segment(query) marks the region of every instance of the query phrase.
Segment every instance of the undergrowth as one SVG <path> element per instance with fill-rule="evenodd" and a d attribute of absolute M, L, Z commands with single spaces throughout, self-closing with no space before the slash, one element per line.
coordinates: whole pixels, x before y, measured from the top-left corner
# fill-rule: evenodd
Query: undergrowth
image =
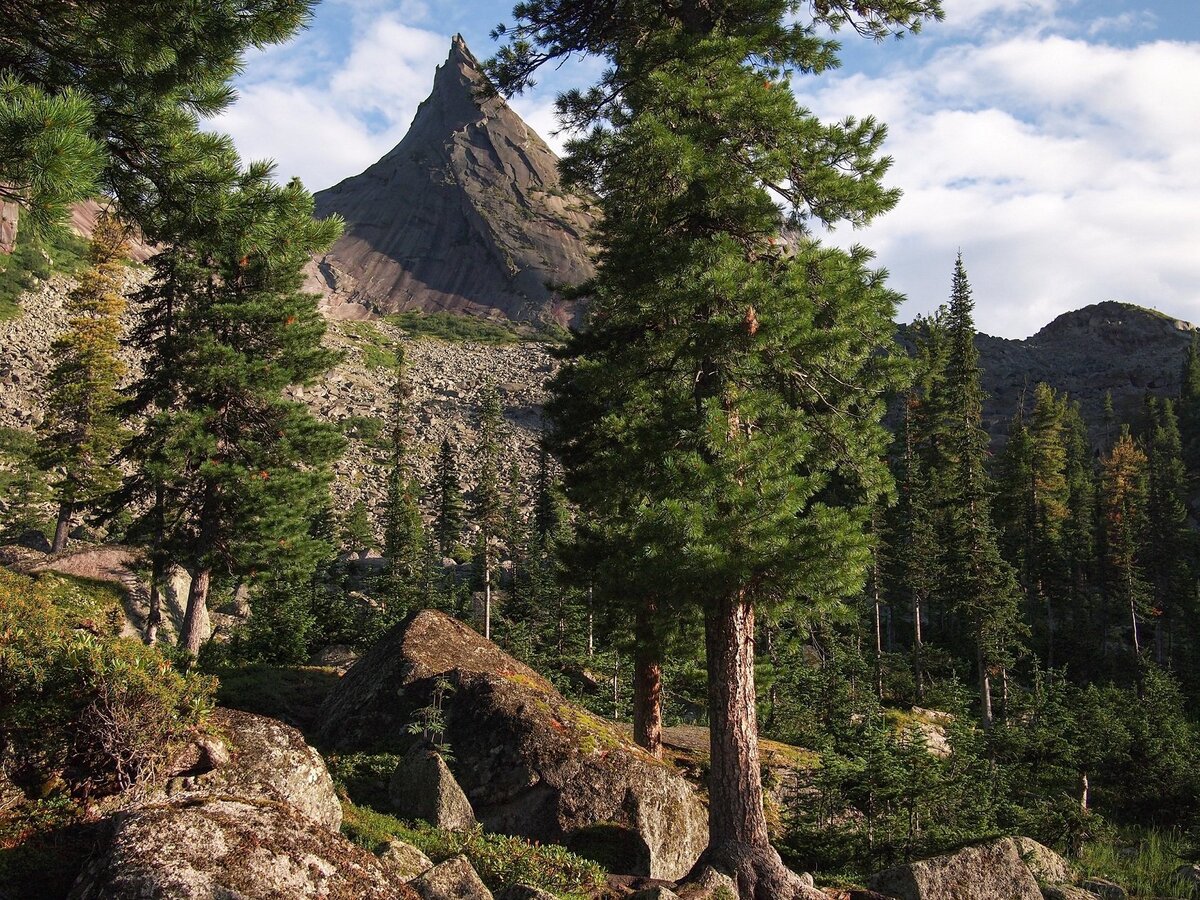
<path fill-rule="evenodd" d="M 1119 829 L 1111 839 L 1090 842 L 1084 846 L 1077 863 L 1084 876 L 1101 877 L 1117 883 L 1128 889 L 1131 895 L 1138 898 L 1180 898 L 1186 900 L 1200 897 L 1200 892 L 1175 874 L 1188 857 L 1190 846 L 1186 836 L 1177 829 L 1161 829 L 1129 827 Z"/>
<path fill-rule="evenodd" d="M 518 884 L 532 885 L 566 900 L 582 900 L 593 895 L 603 882 L 603 873 L 599 866 L 557 845 L 535 843 L 524 839 L 474 830 L 462 832 L 443 831 L 423 823 L 408 823 L 366 807 L 344 802 L 343 832 L 350 840 L 374 852 L 389 840 L 400 840 L 418 848 L 436 864 L 459 855 L 465 855 L 489 889 L 496 892 Z"/>

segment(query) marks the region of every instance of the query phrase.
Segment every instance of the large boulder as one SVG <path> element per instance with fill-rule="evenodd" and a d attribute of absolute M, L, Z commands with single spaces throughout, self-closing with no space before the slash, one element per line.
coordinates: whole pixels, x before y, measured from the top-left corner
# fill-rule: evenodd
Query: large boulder
<path fill-rule="evenodd" d="M 387 842 L 378 852 L 379 859 L 385 871 L 392 880 L 410 881 L 434 867 L 432 861 L 419 849 L 405 842 L 393 839 Z"/>
<path fill-rule="evenodd" d="M 217 897 L 244 900 L 274 900 L 281 897 L 320 897 L 332 900 L 414 900 L 416 894 L 402 883 L 391 883 L 377 858 L 279 802 L 210 797 L 185 799 L 144 807 L 117 817 L 109 851 L 87 867 L 70 893 L 71 900 L 124 900 L 146 896 L 162 900 L 212 900 Z"/>
<path fill-rule="evenodd" d="M 1021 857 L 1013 838 L 1003 838 L 945 855 L 896 867 L 877 874 L 867 881 L 869 888 L 899 900 L 1042 900 L 1042 895 L 1037 882 Z"/>
<path fill-rule="evenodd" d="M 308 745 L 298 730 L 275 719 L 235 710 L 218 709 L 211 719 L 218 736 L 216 745 L 202 744 L 199 762 L 193 771 L 172 779 L 165 790 L 168 796 L 176 800 L 191 795 L 225 795 L 248 799 L 264 799 L 288 804 L 301 814 L 329 830 L 337 832 L 341 825 L 342 809 L 331 777 L 320 754 Z"/>
<path fill-rule="evenodd" d="M 1099 900 L 1097 895 L 1080 887 L 1069 884 L 1061 884 L 1057 885 L 1043 885 L 1042 890 L 1043 900 Z"/>
<path fill-rule="evenodd" d="M 494 900 L 492 893 L 486 887 L 468 860 L 463 856 L 457 856 L 432 868 L 410 883 L 422 900 Z"/>
<path fill-rule="evenodd" d="M 415 745 L 399 762 L 391 778 L 389 786 L 389 799 L 396 814 L 402 818 L 424 820 L 438 828 L 453 831 L 464 831 L 473 828 L 477 823 L 469 801 L 440 753 L 423 742 Z"/>
<path fill-rule="evenodd" d="M 343 750 L 400 743 L 417 711 L 430 705 L 436 689 L 442 694 L 445 735 L 454 755 L 454 773 L 481 824 L 489 830 L 563 844 L 604 863 L 609 870 L 672 880 L 685 876 L 707 844 L 707 814 L 695 792 L 675 770 L 643 752 L 610 723 L 565 700 L 545 679 L 461 623 L 441 613 L 425 610 L 393 629 L 347 673 L 327 699 L 322 712 L 322 739 Z M 447 681 L 453 690 L 440 691 Z"/>

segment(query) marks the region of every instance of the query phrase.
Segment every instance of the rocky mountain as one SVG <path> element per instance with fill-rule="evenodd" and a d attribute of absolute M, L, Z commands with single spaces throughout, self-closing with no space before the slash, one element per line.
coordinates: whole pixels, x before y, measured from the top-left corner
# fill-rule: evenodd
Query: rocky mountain
<path fill-rule="evenodd" d="M 446 63 L 437 69 L 431 95 L 420 106 L 408 134 L 397 146 L 365 171 L 315 195 L 318 215 L 340 214 L 346 221 L 346 231 L 326 256 L 314 262 L 309 283 L 326 295 L 331 315 L 345 319 L 412 309 L 427 311 L 446 310 L 509 319 L 570 321 L 574 313 L 549 284 L 577 284 L 594 273 L 585 241 L 596 216 L 588 199 L 563 190 L 554 153 L 496 92 L 461 37 L 455 37 Z"/>
<path fill-rule="evenodd" d="M 984 410 L 985 425 L 996 442 L 1005 440 L 1013 414 L 1025 395 L 1031 403 L 1034 385 L 1045 382 L 1079 402 L 1095 438 L 1103 424 L 1103 406 L 1106 393 L 1112 393 L 1117 421 L 1136 421 L 1145 394 L 1171 396 L 1179 394 L 1182 362 L 1196 326 L 1150 309 L 1108 300 L 1060 316 L 1025 340 L 1004 339 L 981 334 L 976 339 L 983 375 L 983 385 L 989 397 Z"/>

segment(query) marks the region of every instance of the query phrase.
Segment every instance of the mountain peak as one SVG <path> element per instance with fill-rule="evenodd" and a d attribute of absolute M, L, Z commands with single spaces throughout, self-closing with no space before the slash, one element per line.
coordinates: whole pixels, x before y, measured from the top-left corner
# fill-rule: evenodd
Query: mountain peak
<path fill-rule="evenodd" d="M 309 286 L 326 293 L 331 314 L 353 317 L 412 309 L 460 311 L 483 316 L 568 321 L 575 315 L 553 286 L 579 284 L 595 272 L 585 240 L 595 221 L 590 200 L 563 190 L 555 154 L 499 95 L 460 35 L 454 36 L 446 62 L 437 68 L 430 95 L 420 106 L 404 139 L 367 170 L 315 195 L 318 215 L 340 214 L 347 222 L 342 236 L 325 257 L 316 263 Z"/>

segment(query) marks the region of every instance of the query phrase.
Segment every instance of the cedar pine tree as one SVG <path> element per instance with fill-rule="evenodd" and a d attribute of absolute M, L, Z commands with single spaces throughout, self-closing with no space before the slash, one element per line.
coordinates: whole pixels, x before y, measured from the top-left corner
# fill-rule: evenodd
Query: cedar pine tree
<path fill-rule="evenodd" d="M 396 360 L 392 393 L 391 454 L 386 491 L 384 533 L 384 554 L 388 562 L 388 601 L 403 610 L 419 598 L 421 576 L 425 567 L 425 532 L 418 501 L 418 485 L 412 473 L 408 457 L 409 428 L 407 418 L 412 389 L 408 378 L 403 345 L 398 343 L 395 350 Z"/>
<path fill-rule="evenodd" d="M 785 69 L 816 73 L 835 63 L 836 43 L 815 35 L 815 25 L 851 23 L 870 35 L 912 29 L 941 10 L 936 2 L 822 3 L 810 24 L 791 21 L 809 6 L 784 0 L 737 4 L 534 0 L 516 7 L 517 28 L 491 67 L 504 88 L 524 86 L 540 63 L 578 50 L 604 57 L 611 64 L 598 87 L 559 99 L 564 122 L 593 129 L 568 149 L 567 174 L 595 190 L 602 200 L 597 277 L 584 288 L 593 300 L 588 332 L 572 340 L 572 356 L 554 383 L 550 411 L 569 496 L 598 533 L 635 552 L 625 562 L 645 577 L 666 615 L 692 610 L 704 618 L 711 734 L 710 843 L 704 860 L 735 875 L 741 897 L 784 900 L 810 891 L 784 865 L 768 840 L 758 757 L 754 663 L 755 612 L 759 604 L 824 602 L 859 591 L 870 555 L 866 524 L 875 499 L 888 490 L 881 396 L 897 383 L 898 364 L 887 353 L 895 299 L 861 247 L 847 252 L 825 248 L 802 231 L 812 222 L 864 224 L 896 203 L 897 195 L 880 184 L 889 162 L 877 156 L 885 130 L 871 119 L 824 125 L 799 107 L 786 82 Z M 774 197 L 781 195 L 799 232 L 788 235 Z"/>
<path fill-rule="evenodd" d="M 310 534 L 309 521 L 331 481 L 331 464 L 343 443 L 333 426 L 317 422 L 302 403 L 283 397 L 287 386 L 309 384 L 332 364 L 336 356 L 320 345 L 325 326 L 312 295 L 300 291 L 303 263 L 337 236 L 340 221 L 312 219 L 312 198 L 296 180 L 283 187 L 272 182 L 270 165 L 250 165 L 222 202 L 222 214 L 152 260 L 154 279 L 141 298 L 151 309 L 147 320 L 166 330 L 148 337 L 152 352 L 136 394 L 151 403 L 138 453 L 141 480 L 161 491 L 163 549 L 193 576 L 179 643 L 193 657 L 203 644 L 209 587 L 214 574 L 242 576 L 268 571 L 277 578 L 309 571 L 326 549 Z"/>

